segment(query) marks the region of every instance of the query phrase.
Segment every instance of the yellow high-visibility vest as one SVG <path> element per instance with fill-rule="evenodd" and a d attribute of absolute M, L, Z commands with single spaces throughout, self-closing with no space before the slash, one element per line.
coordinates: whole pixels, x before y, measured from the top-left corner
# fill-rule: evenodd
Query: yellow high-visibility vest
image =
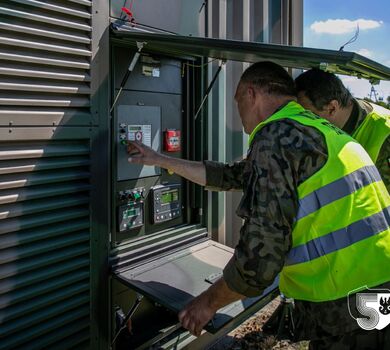
<path fill-rule="evenodd" d="M 367 115 L 360 126 L 353 132 L 352 137 L 354 138 L 363 146 L 374 162 L 376 162 L 378 156 L 381 148 L 384 142 L 390 134 L 390 110 L 384 108 L 380 106 L 373 104 L 369 104 L 372 106 L 373 110 L 369 113 Z"/>
<path fill-rule="evenodd" d="M 280 275 L 279 288 L 285 296 L 301 300 L 318 302 L 338 299 L 363 286 L 371 287 L 390 281 L 390 197 L 380 176 L 370 157 L 360 144 L 351 137 L 327 121 L 305 110 L 297 102 L 290 102 L 283 108 L 256 127 L 250 136 L 248 143 L 252 143 L 256 133 L 266 124 L 283 119 L 291 119 L 304 125 L 316 128 L 324 136 L 328 151 L 328 160 L 322 168 L 297 187 L 299 204 L 292 232 L 292 246 Z"/>

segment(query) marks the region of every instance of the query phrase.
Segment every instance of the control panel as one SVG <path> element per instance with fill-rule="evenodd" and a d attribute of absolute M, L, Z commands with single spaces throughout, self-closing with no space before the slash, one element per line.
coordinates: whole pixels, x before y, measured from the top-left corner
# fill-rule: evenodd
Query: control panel
<path fill-rule="evenodd" d="M 144 206 L 145 188 L 139 188 L 128 190 L 118 192 L 118 199 L 123 204 L 118 207 L 118 231 L 121 232 L 127 231 L 136 228 L 140 227 L 144 225 Z"/>
<path fill-rule="evenodd" d="M 124 140 L 135 141 L 141 142 L 149 147 L 151 147 L 151 125 L 127 125 L 124 123 L 120 123 L 119 128 L 120 126 L 120 131 L 119 136 L 122 144 Z"/>
<path fill-rule="evenodd" d="M 131 164 L 127 161 L 128 157 L 127 149 L 126 145 L 128 141 L 137 141 L 142 143 L 158 152 L 161 152 L 161 108 L 157 106 L 122 105 L 118 105 L 117 110 L 117 129 L 116 133 L 117 153 L 117 180 L 121 181 L 161 175 L 161 169 L 157 167 L 137 164 Z"/>
<path fill-rule="evenodd" d="M 151 188 L 152 214 L 152 219 L 154 224 L 163 222 L 171 220 L 179 217 L 182 215 L 181 208 L 181 193 L 180 195 L 181 188 L 181 184 L 170 184 L 166 185 L 161 185 L 155 186 Z"/>

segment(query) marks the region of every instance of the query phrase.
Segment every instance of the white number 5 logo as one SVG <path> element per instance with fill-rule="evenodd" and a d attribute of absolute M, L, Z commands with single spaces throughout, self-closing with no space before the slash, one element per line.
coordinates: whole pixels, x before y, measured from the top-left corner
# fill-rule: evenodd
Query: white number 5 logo
<path fill-rule="evenodd" d="M 372 304 L 377 302 L 377 293 L 357 293 L 356 298 L 356 307 L 360 314 L 368 317 L 361 318 L 357 318 L 357 322 L 360 327 L 366 330 L 371 330 L 375 328 L 379 322 L 379 314 L 376 308 Z"/>
<path fill-rule="evenodd" d="M 390 293 L 379 293 L 373 292 L 369 293 L 356 293 L 356 307 L 358 311 L 362 317 L 356 318 L 350 313 L 353 318 L 355 318 L 358 324 L 362 329 L 369 330 L 376 329 L 380 330 L 386 327 L 390 322 Z"/>

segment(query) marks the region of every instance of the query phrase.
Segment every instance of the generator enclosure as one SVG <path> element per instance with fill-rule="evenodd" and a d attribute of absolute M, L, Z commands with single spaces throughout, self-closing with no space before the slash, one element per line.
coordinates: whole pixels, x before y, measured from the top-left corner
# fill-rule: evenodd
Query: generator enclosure
<path fill-rule="evenodd" d="M 233 101 L 235 87 L 246 65 L 262 60 L 271 60 L 289 69 L 320 68 L 331 72 L 366 78 L 373 82 L 390 79 L 390 68 L 352 52 L 302 48 L 302 0 L 259 1 L 147 0 L 7 0 L 0 3 L 0 350 L 29 349 L 205 349 L 256 312 L 277 295 L 277 280 L 259 296 L 233 303 L 219 310 L 199 337 L 194 337 L 179 325 L 177 314 L 189 302 L 220 278 L 224 267 L 233 254 L 241 223 L 234 213 L 242 193 L 212 192 L 188 181 L 168 169 L 132 163 L 129 159 L 138 155 L 129 153 L 128 142 L 139 142 L 166 156 L 194 161 L 213 160 L 228 163 L 244 158 L 248 143 Z"/>

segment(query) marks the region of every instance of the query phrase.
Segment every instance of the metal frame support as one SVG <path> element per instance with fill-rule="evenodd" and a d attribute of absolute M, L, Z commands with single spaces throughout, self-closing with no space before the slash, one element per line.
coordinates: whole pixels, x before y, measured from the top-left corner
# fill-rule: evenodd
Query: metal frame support
<path fill-rule="evenodd" d="M 216 79 L 218 78 L 220 71 L 221 73 L 222 66 L 227 62 L 225 61 L 220 61 L 218 69 L 215 74 L 208 87 L 203 98 L 199 107 L 198 108 L 194 118 L 196 120 L 201 111 L 204 104 L 207 99 L 210 92 L 215 83 Z"/>
<path fill-rule="evenodd" d="M 135 53 L 126 73 L 124 76 L 120 85 L 120 88 L 115 98 L 110 110 L 110 114 L 112 112 L 121 94 L 124 87 L 125 86 L 130 75 L 137 63 L 140 56 L 140 54 L 143 48 L 147 43 L 145 42 L 138 42 L 137 40 L 137 45 L 138 51 Z"/>
<path fill-rule="evenodd" d="M 131 318 L 138 308 L 143 298 L 143 295 L 137 293 L 137 295 L 136 299 L 134 303 L 126 315 L 126 316 L 123 320 L 111 343 L 111 348 L 112 348 L 121 332 L 122 332 L 122 330 L 126 328 L 127 323 L 129 320 Z"/>

